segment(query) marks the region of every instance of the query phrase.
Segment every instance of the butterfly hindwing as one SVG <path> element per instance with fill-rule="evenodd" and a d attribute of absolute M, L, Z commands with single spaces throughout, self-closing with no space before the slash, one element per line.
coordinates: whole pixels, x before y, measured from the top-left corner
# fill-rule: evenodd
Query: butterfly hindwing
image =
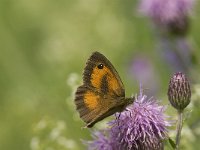
<path fill-rule="evenodd" d="M 97 122 L 105 118 L 106 117 L 111 115 L 117 111 L 114 109 L 118 109 L 123 106 L 123 101 L 118 100 L 108 96 L 109 97 L 104 96 L 93 89 L 90 88 L 86 86 L 83 85 L 79 87 L 78 88 L 76 92 L 75 102 L 77 111 L 79 112 L 80 116 L 83 120 L 83 121 L 87 123 L 87 127 L 91 127 Z"/>

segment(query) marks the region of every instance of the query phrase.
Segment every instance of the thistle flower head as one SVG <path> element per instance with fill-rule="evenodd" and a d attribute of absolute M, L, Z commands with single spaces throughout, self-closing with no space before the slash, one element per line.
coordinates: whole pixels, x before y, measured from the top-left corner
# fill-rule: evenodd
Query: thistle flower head
<path fill-rule="evenodd" d="M 189 26 L 189 22 L 188 18 L 190 14 L 194 4 L 194 0 L 149 0 L 141 0 L 140 7 L 141 12 L 145 15 L 148 16 L 160 27 L 164 28 L 170 32 L 180 35 L 185 34 L 187 31 Z"/>
<path fill-rule="evenodd" d="M 174 74 L 169 83 L 168 94 L 168 98 L 172 106 L 178 110 L 183 110 L 190 103 L 191 95 L 190 85 L 188 80 L 184 74 L 180 72 Z"/>
<path fill-rule="evenodd" d="M 89 146 L 90 149 L 94 149 L 98 150 L 99 146 L 102 145 L 107 146 L 103 148 L 112 150 L 131 149 L 129 150 L 136 149 L 142 150 L 149 149 L 160 150 L 163 146 L 163 141 L 167 136 L 167 127 L 171 124 L 166 121 L 166 117 L 164 114 L 165 107 L 161 106 L 156 100 L 152 98 L 148 99 L 147 96 L 142 94 L 142 91 L 139 96 L 136 97 L 134 104 L 127 108 L 127 110 L 122 112 L 121 114 L 117 114 L 119 119 L 114 120 L 109 123 L 110 128 L 106 131 L 107 133 L 107 137 L 103 136 L 99 134 L 95 137 L 94 141 L 90 141 Z"/>

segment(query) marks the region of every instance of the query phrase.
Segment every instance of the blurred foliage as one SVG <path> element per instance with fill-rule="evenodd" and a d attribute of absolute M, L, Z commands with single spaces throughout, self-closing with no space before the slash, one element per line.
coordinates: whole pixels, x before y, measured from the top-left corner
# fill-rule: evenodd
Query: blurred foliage
<path fill-rule="evenodd" d="M 138 82 L 134 81 L 129 72 L 129 67 L 131 60 L 138 53 L 146 54 L 155 68 L 156 72 L 160 77 L 159 97 L 165 101 L 162 103 L 168 104 L 166 94 L 169 79 L 171 74 L 165 63 L 159 57 L 155 50 L 156 46 L 156 41 L 147 19 L 139 17 L 137 13 L 137 2 L 128 0 L 73 0 L 41 1 L 37 0 L 33 1 L 20 0 L 16 1 L 12 0 L 0 0 L 0 106 L 0 150 L 11 150 L 15 149 L 22 150 L 33 149 L 31 150 L 76 149 L 85 149 L 80 139 L 89 139 L 89 130 L 80 128 L 85 124 L 79 118 L 73 103 L 73 93 L 77 86 L 81 84 L 81 74 L 86 60 L 92 51 L 97 50 L 106 55 L 116 67 L 126 87 L 127 95 L 136 94 L 139 86 Z M 199 122 L 199 96 L 194 103 L 191 114 L 187 122 L 185 130 L 189 129 L 194 140 L 190 141 L 185 140 L 183 145 L 190 145 L 189 149 L 194 149 L 200 146 L 197 139 L 200 135 Z M 196 54 L 199 55 L 200 39 L 200 27 L 199 14 L 197 10 L 192 19 L 192 28 L 189 37 L 194 44 Z"/>

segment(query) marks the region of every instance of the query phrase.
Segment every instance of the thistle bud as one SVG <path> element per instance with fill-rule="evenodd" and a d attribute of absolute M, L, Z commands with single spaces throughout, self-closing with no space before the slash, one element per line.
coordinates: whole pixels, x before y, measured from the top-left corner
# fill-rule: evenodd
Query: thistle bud
<path fill-rule="evenodd" d="M 176 109 L 180 111 L 181 111 L 190 103 L 191 95 L 190 85 L 188 80 L 184 74 L 180 72 L 174 74 L 169 83 L 168 96 L 168 98 L 172 106 Z"/>

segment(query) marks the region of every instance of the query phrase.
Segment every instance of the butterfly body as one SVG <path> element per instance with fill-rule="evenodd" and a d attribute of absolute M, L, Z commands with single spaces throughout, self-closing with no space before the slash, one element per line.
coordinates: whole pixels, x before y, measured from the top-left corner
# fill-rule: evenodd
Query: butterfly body
<path fill-rule="evenodd" d="M 105 56 L 98 52 L 94 52 L 87 61 L 86 66 L 84 70 L 83 77 L 83 85 L 79 86 L 77 89 L 75 96 L 75 100 L 76 108 L 84 122 L 86 122 L 86 127 L 91 127 L 96 123 L 101 120 L 117 112 L 120 112 L 124 110 L 126 106 L 134 102 L 134 98 L 125 98 L 125 92 L 123 84 L 117 72 L 114 67 L 110 62 Z"/>

